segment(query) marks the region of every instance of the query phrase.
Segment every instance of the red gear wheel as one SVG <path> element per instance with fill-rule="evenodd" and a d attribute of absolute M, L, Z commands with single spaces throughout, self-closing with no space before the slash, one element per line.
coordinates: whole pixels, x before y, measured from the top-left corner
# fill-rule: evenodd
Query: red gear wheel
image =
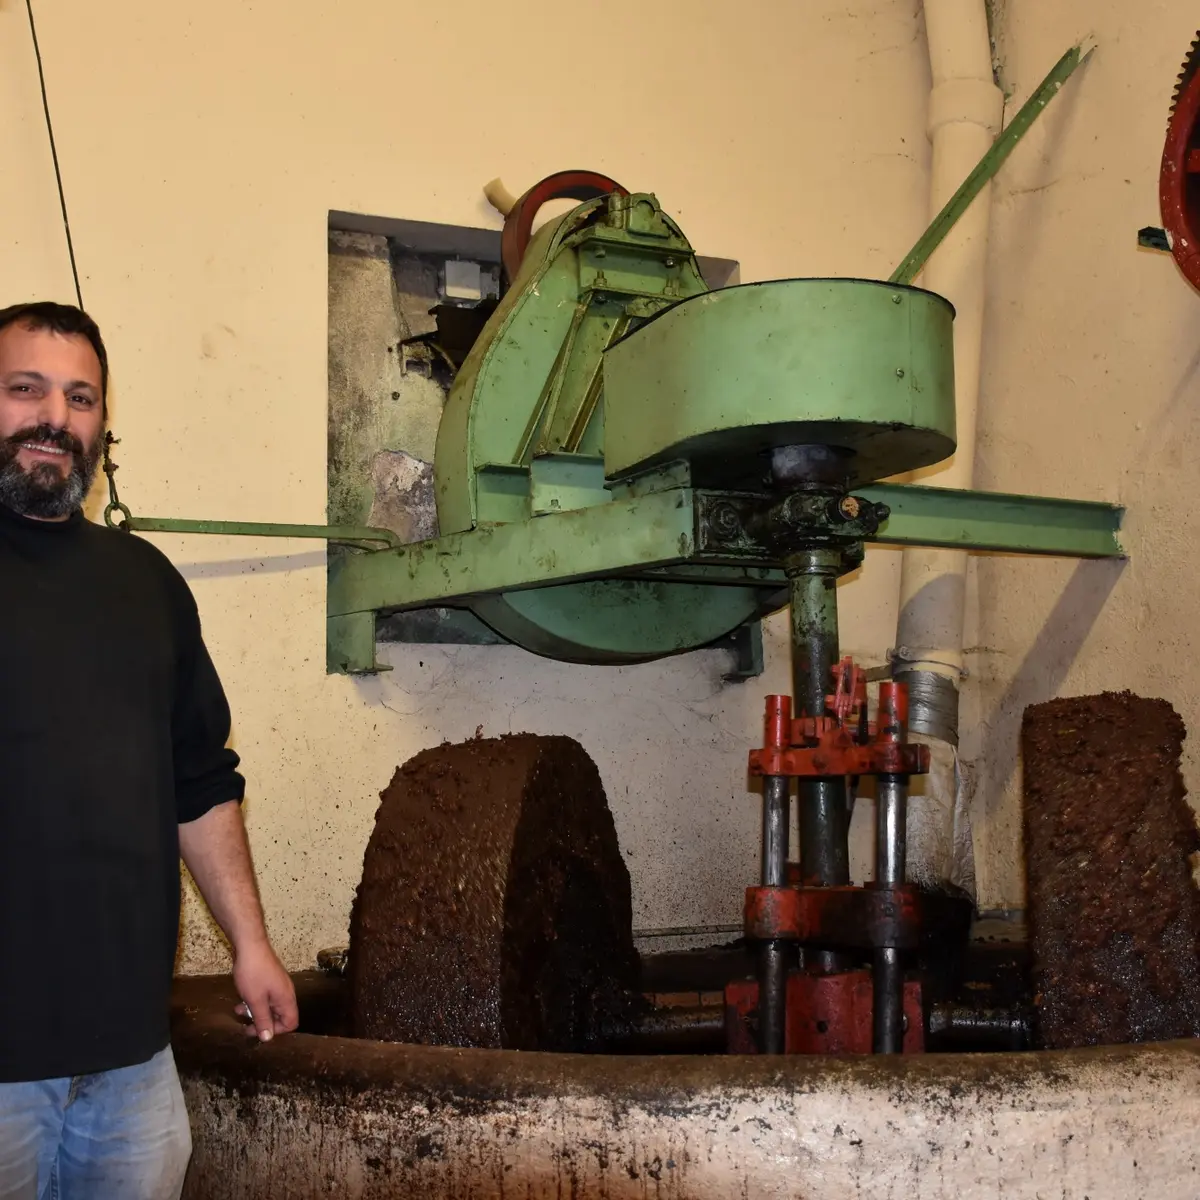
<path fill-rule="evenodd" d="M 1160 212 L 1173 257 L 1182 272 L 1195 289 L 1200 290 L 1200 31 L 1183 64 L 1174 94 L 1160 169 Z"/>

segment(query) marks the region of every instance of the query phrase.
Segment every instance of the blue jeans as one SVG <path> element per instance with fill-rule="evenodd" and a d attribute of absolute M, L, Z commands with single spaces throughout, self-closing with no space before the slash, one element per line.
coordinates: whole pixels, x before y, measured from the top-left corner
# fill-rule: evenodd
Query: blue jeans
<path fill-rule="evenodd" d="M 172 1052 L 169 1046 L 145 1063 L 96 1074 L 24 1083 L 0 1083 L 0 1200 L 178 1200 L 191 1153 L 190 1128 Z"/>

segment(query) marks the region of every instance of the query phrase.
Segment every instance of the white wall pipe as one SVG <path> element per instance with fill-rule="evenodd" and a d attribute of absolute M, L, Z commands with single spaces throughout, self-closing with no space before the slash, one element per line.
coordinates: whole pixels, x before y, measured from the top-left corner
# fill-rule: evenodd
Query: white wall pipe
<path fill-rule="evenodd" d="M 970 871 L 954 865 L 964 843 L 959 824 L 957 752 L 958 684 L 962 669 L 967 555 L 958 551 L 912 548 L 903 551 L 895 671 L 897 677 L 908 677 L 912 689 L 913 728 L 934 750 L 934 765 L 925 785 L 925 802 L 914 805 L 910 843 L 918 851 L 911 865 L 914 876 L 936 876 L 970 884 Z M 932 152 L 929 215 L 931 220 L 987 151 L 1002 125 L 1004 96 L 994 82 L 985 0 L 924 0 L 924 11 L 932 79 L 928 123 Z M 923 485 L 969 489 L 973 481 L 991 184 L 984 188 L 927 264 L 918 283 L 948 298 L 956 308 L 954 332 L 957 451 L 950 463 L 921 474 Z"/>
<path fill-rule="evenodd" d="M 925 0 L 924 8 L 932 78 L 928 124 L 932 153 L 929 215 L 933 218 L 991 145 L 1000 128 L 1004 97 L 994 82 L 984 0 Z M 972 485 L 985 292 L 985 279 L 991 184 L 985 187 L 926 265 L 919 283 L 951 300 L 956 310 L 954 332 L 957 451 L 950 463 L 927 472 L 922 484 L 966 489 Z M 914 667 L 957 679 L 962 665 L 963 579 L 966 567 L 965 552 L 915 549 L 904 551 L 898 641 Z"/>

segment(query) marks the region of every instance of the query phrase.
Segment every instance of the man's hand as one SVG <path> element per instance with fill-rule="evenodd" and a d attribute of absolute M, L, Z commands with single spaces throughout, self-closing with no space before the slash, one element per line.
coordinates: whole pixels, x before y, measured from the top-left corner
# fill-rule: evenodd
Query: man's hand
<path fill-rule="evenodd" d="M 298 1024 L 298 1007 L 293 982 L 267 941 L 261 941 L 235 953 L 233 978 L 242 1002 L 234 1009 L 238 1015 L 248 1019 L 247 1034 L 266 1042 L 276 1035 L 294 1031 Z"/>
<path fill-rule="evenodd" d="M 234 981 L 243 1002 L 234 1011 L 251 1021 L 246 1030 L 263 1041 L 295 1029 L 298 1024 L 297 1001 L 291 979 L 276 956 L 268 940 L 240 808 L 236 801 L 217 805 L 197 819 L 179 825 L 180 852 L 208 906 L 234 949 Z"/>

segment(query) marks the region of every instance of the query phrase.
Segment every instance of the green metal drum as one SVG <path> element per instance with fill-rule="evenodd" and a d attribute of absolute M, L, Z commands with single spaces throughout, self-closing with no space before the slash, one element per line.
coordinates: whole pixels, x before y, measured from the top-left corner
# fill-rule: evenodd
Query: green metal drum
<path fill-rule="evenodd" d="M 761 469 L 771 448 L 796 444 L 836 447 L 847 452 L 851 484 L 869 482 L 936 463 L 951 455 L 955 447 L 952 306 L 939 295 L 911 287 L 849 279 L 798 279 L 751 284 L 717 291 L 675 305 L 614 345 L 605 355 L 605 474 L 616 479 L 670 460 L 689 460 L 694 477 L 709 486 L 736 485 L 750 467 Z"/>

